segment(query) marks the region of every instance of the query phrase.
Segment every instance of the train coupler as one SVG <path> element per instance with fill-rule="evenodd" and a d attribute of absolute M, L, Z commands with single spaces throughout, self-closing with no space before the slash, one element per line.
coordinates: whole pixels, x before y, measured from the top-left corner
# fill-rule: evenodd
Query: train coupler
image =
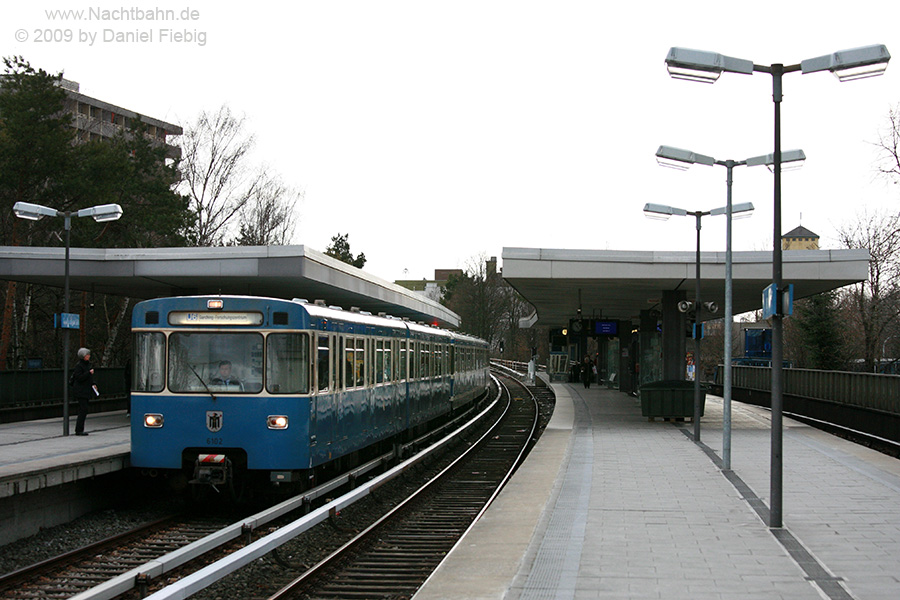
<path fill-rule="evenodd" d="M 225 455 L 219 454 L 200 454 L 195 462 L 194 469 L 193 479 L 189 481 L 190 484 L 209 485 L 213 486 L 225 484 L 229 481 L 232 475 L 232 465 L 230 460 Z"/>

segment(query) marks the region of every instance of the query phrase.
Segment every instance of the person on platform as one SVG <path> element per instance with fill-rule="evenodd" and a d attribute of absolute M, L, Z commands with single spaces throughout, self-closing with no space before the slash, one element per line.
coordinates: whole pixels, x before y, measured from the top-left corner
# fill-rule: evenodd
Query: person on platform
<path fill-rule="evenodd" d="M 71 376 L 72 388 L 72 394 L 78 403 L 77 419 L 75 429 L 75 435 L 82 436 L 89 435 L 84 430 L 90 400 L 99 394 L 98 390 L 93 378 L 94 369 L 90 362 L 91 352 L 88 348 L 80 348 L 77 353 L 78 361 Z"/>
<path fill-rule="evenodd" d="M 589 389 L 594 373 L 594 365 L 589 355 L 585 353 L 581 366 L 581 377 L 585 388 Z"/>

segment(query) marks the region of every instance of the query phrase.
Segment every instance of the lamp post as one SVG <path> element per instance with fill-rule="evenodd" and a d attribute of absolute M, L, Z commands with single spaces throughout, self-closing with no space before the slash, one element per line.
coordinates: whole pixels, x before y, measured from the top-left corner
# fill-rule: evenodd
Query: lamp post
<path fill-rule="evenodd" d="M 781 226 L 781 124 L 780 107 L 782 99 L 782 78 L 784 74 L 800 71 L 804 74 L 829 70 L 841 81 L 849 81 L 880 75 L 886 70 L 890 55 L 885 45 L 872 45 L 837 52 L 827 55 L 805 60 L 798 64 L 786 65 L 779 63 L 768 65 L 758 65 L 749 60 L 734 58 L 711 52 L 672 47 L 666 58 L 668 73 L 675 78 L 714 84 L 722 72 L 749 74 L 760 72 L 771 74 L 773 81 L 774 128 L 773 271 L 773 283 L 779 298 L 784 293 L 782 271 Z M 771 397 L 772 419 L 770 486 L 771 499 L 769 527 L 782 528 L 782 495 L 783 461 L 782 454 L 783 323 L 782 304 L 779 300 L 772 321 L 772 358 Z"/>
<path fill-rule="evenodd" d="M 65 240 L 64 283 L 64 316 L 69 314 L 69 287 L 70 271 L 69 266 L 71 217 L 91 217 L 97 222 L 104 222 L 118 220 L 123 212 L 121 207 L 117 204 L 111 204 L 99 205 L 76 211 L 61 211 L 41 205 L 24 202 L 16 202 L 13 208 L 15 215 L 20 218 L 37 221 L 46 216 L 64 218 Z M 69 368 L 69 348 L 70 328 L 61 323 L 63 327 L 63 436 L 69 436 L 68 374 Z"/>
<path fill-rule="evenodd" d="M 695 311 L 694 346 L 694 361 L 695 365 L 694 388 L 693 436 L 695 442 L 700 442 L 701 391 L 700 386 L 700 332 L 702 308 L 701 293 L 701 280 L 700 243 L 701 221 L 703 216 L 710 215 L 729 214 L 730 223 L 730 213 L 740 213 L 752 211 L 754 206 L 750 203 L 744 203 L 733 207 L 730 202 L 727 206 L 713 209 L 709 211 L 688 211 L 670 206 L 647 203 L 643 209 L 646 216 L 656 219 L 667 220 L 671 215 L 685 216 L 690 215 L 695 217 L 696 223 L 695 292 L 694 307 Z"/>
<path fill-rule="evenodd" d="M 739 161 L 733 160 L 719 160 L 687 150 L 666 146 L 660 146 L 656 154 L 659 165 L 684 170 L 694 163 L 711 166 L 716 165 L 725 166 L 727 170 L 726 185 L 727 192 L 726 215 L 726 271 L 725 294 L 725 322 L 723 404 L 723 471 L 731 470 L 731 441 L 732 359 L 733 305 L 732 246 L 732 197 L 733 167 L 742 165 L 753 166 L 764 164 L 771 166 L 774 162 L 774 155 L 758 156 Z M 790 150 L 782 153 L 782 162 L 801 162 L 806 159 L 802 150 Z"/>

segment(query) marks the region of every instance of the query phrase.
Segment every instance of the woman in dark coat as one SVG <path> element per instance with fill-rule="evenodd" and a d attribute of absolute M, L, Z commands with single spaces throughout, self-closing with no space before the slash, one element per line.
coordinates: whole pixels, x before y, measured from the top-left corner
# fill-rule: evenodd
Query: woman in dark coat
<path fill-rule="evenodd" d="M 589 355 L 586 354 L 583 359 L 581 366 L 581 377 L 585 388 L 588 389 L 593 378 L 594 365 Z"/>
<path fill-rule="evenodd" d="M 84 429 L 90 399 L 94 397 L 96 393 L 93 377 L 94 370 L 90 362 L 91 353 L 89 349 L 85 348 L 80 348 L 77 353 L 78 358 L 78 362 L 74 368 L 72 376 L 72 392 L 73 396 L 78 402 L 78 410 L 75 431 L 75 435 L 83 436 L 89 434 Z"/>

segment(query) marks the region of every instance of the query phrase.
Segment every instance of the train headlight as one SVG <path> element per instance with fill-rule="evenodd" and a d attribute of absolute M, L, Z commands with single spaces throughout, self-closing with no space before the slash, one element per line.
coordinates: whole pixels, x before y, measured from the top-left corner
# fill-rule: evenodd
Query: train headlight
<path fill-rule="evenodd" d="M 283 415 L 270 415 L 267 419 L 267 425 L 269 429 L 276 429 L 280 430 L 287 429 L 289 420 L 287 416 Z"/>
<path fill-rule="evenodd" d="M 143 420 L 144 426 L 148 428 L 159 428 L 163 427 L 164 422 L 164 418 L 162 414 L 153 414 L 149 413 L 144 415 Z"/>

